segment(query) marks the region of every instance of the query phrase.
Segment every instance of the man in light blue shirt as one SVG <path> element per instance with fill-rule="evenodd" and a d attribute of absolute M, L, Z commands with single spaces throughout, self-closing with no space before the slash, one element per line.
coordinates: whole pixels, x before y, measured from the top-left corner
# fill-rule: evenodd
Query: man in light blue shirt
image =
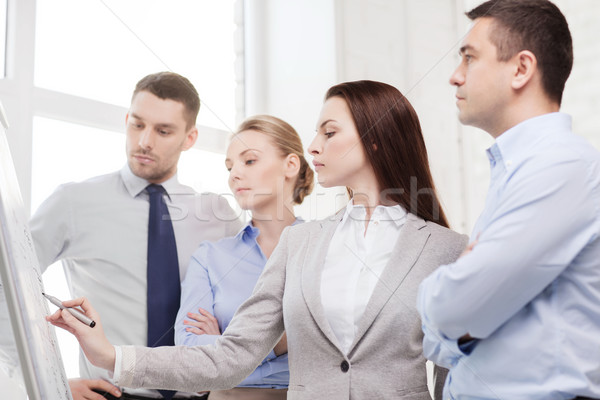
<path fill-rule="evenodd" d="M 497 140 L 487 153 L 491 166 L 491 181 L 485 207 L 474 228 L 471 245 L 457 262 L 441 267 L 421 283 L 418 296 L 418 307 L 423 322 L 425 355 L 437 364 L 450 368 L 444 391 L 444 399 L 545 399 L 600 398 L 600 154 L 584 140 L 572 133 L 570 117 L 559 112 L 563 89 L 572 65 L 572 44 L 568 24 L 557 7 L 545 0 L 491 0 L 466 13 L 474 22 L 460 49 L 462 61 L 449 81 L 455 86 L 460 122 L 484 129 Z"/>

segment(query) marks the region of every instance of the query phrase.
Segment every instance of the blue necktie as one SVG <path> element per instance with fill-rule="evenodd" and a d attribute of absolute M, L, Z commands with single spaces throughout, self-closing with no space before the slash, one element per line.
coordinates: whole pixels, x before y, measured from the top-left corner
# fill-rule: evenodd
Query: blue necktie
<path fill-rule="evenodd" d="M 174 332 L 173 327 L 180 304 L 180 282 L 177 250 L 172 223 L 168 209 L 164 199 L 165 189 L 159 185 L 151 184 L 145 188 L 149 195 L 149 213 L 147 264 L 147 310 L 148 324 L 147 343 L 149 347 L 170 346 L 174 345 Z M 165 399 L 171 399 L 175 392 L 171 391 L 159 391 Z"/>

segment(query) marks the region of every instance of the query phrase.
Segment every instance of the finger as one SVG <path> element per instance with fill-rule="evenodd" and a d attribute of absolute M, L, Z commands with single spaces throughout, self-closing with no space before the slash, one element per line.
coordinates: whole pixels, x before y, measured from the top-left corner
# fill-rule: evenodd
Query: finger
<path fill-rule="evenodd" d="M 71 329 L 73 330 L 72 333 L 77 334 L 75 333 L 80 333 L 83 328 L 86 327 L 91 330 L 91 328 L 74 317 L 70 312 L 65 309 L 66 310 L 61 310 L 62 322 Z M 58 322 L 61 323 L 60 319 Z"/>
<path fill-rule="evenodd" d="M 87 300 L 83 297 L 79 297 L 79 298 L 62 301 L 63 306 L 68 307 L 79 307 Z"/>
<path fill-rule="evenodd" d="M 79 307 L 83 310 L 86 315 L 95 320 L 99 319 L 99 315 L 96 311 L 92 306 L 88 299 L 84 297 L 80 297 L 75 299 L 63 301 L 63 305 L 66 307 Z"/>
<path fill-rule="evenodd" d="M 197 335 L 201 335 L 205 334 L 204 330 L 203 330 L 199 328 L 193 327 L 190 327 L 186 328 L 186 331 Z"/>
<path fill-rule="evenodd" d="M 204 315 L 189 312 L 187 315 L 188 317 L 193 319 L 199 322 L 208 322 L 208 318 L 203 316 Z"/>
<path fill-rule="evenodd" d="M 211 320 L 212 321 L 216 321 L 216 318 L 209 312 L 201 308 L 199 308 L 199 312 L 205 317 Z"/>
<path fill-rule="evenodd" d="M 99 379 L 89 380 L 89 388 L 94 389 L 102 394 L 107 394 L 109 393 L 116 397 L 120 397 L 121 393 L 118 387 L 110 383 L 110 382 Z"/>
<path fill-rule="evenodd" d="M 74 330 L 68 325 L 64 323 L 64 321 L 59 320 L 57 321 L 49 321 L 51 324 L 55 326 L 63 329 L 68 331 L 72 333 L 74 333 Z"/>
<path fill-rule="evenodd" d="M 187 325 L 192 327 L 203 328 L 205 325 L 205 323 L 194 321 L 192 321 L 184 320 L 184 325 Z"/>
<path fill-rule="evenodd" d="M 74 332 L 70 326 L 66 324 L 62 317 L 62 310 L 58 309 L 56 312 L 49 316 L 46 316 L 45 319 L 53 325 L 60 328 L 64 329 L 72 333 L 74 333 Z"/>
<path fill-rule="evenodd" d="M 62 323 L 50 321 L 50 322 L 52 325 L 65 330 L 73 334 L 75 334 L 75 330 L 74 330 L 69 326 Z"/>
<path fill-rule="evenodd" d="M 46 316 L 46 319 L 49 321 L 55 321 L 61 319 L 61 313 L 59 308 L 58 310 L 51 314 L 52 315 Z"/>

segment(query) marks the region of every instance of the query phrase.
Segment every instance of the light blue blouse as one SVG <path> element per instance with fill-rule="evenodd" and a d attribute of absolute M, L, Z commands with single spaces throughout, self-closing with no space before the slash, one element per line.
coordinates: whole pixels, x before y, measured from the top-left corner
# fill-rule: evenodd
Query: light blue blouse
<path fill-rule="evenodd" d="M 221 335 L 198 335 L 186 331 L 187 325 L 183 324 L 188 312 L 198 313 L 198 307 L 208 311 L 217 319 L 221 332 L 226 329 L 239 306 L 250 296 L 259 277 L 267 261 L 256 240 L 260 231 L 250 223 L 235 236 L 222 239 L 214 242 L 208 241 L 203 242 L 192 256 L 188 270 L 182 285 L 181 303 L 175 325 L 175 344 L 191 346 L 213 344 Z M 247 387 L 273 388 L 284 389 L 288 387 L 289 379 L 288 354 L 277 357 L 272 351 L 252 374 L 238 386 Z"/>

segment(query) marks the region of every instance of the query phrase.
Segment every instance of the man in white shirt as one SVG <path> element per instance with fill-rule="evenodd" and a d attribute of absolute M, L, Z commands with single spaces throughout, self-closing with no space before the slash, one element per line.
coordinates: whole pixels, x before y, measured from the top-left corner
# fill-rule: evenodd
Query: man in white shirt
<path fill-rule="evenodd" d="M 180 280 L 184 277 L 192 253 L 203 240 L 214 240 L 233 235 L 241 228 L 241 223 L 224 198 L 212 193 L 197 194 L 192 188 L 179 184 L 177 180 L 177 165 L 181 152 L 190 149 L 197 139 L 196 118 L 201 104 L 194 86 L 185 78 L 170 71 L 146 76 L 137 84 L 126 120 L 126 142 L 127 164 L 119 171 L 80 182 L 61 185 L 39 208 L 31 220 L 31 230 L 42 271 L 55 261 L 62 261 L 72 296 L 85 296 L 91 299 L 103 316 L 104 328 L 109 338 L 119 344 L 153 345 L 147 340 L 148 322 L 147 305 L 149 280 L 147 274 L 149 223 L 149 195 L 145 189 L 150 184 L 161 185 L 164 189 L 163 197 L 168 209 L 175 239 Z M 81 352 L 80 359 L 80 374 L 87 379 L 70 380 L 70 386 L 75 400 L 84 399 L 105 399 L 99 392 L 121 396 L 119 389 L 108 382 L 108 375 L 89 364 Z M 162 394 L 154 390 L 133 391 L 124 389 L 133 398 L 163 398 Z M 174 398 L 195 398 L 195 394 L 176 393 Z"/>

